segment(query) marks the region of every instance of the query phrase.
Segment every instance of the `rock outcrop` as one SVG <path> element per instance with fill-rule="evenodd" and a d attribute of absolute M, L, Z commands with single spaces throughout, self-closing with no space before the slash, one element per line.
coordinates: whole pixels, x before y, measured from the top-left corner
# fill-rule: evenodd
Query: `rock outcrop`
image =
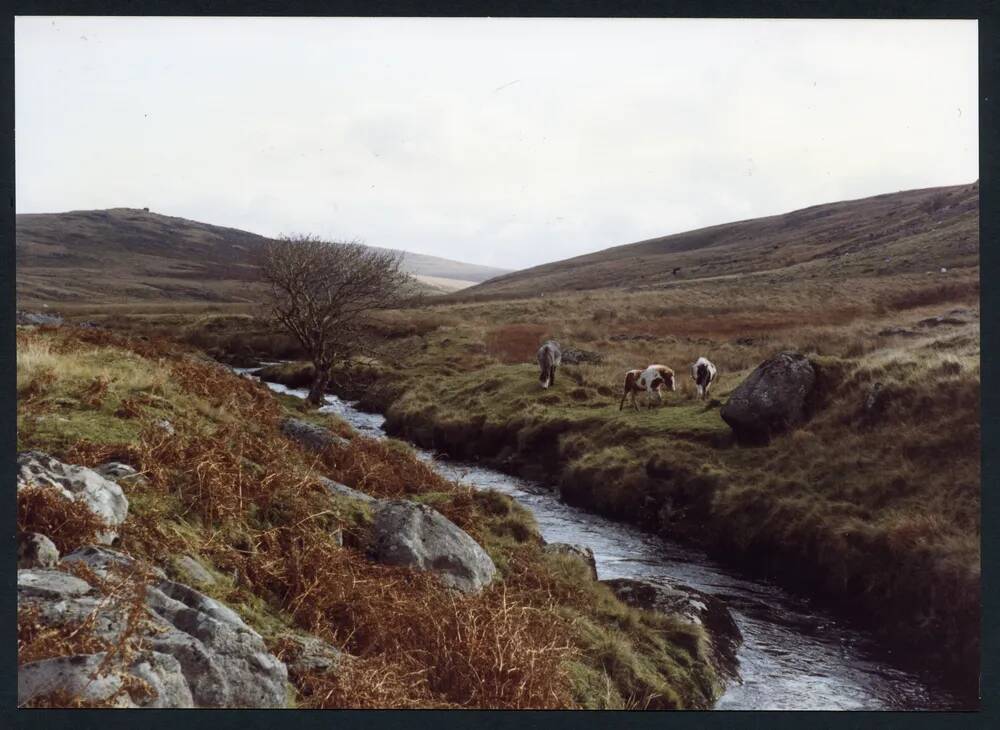
<path fill-rule="evenodd" d="M 95 639 L 107 644 L 105 652 L 48 658 L 19 667 L 19 705 L 44 694 L 72 695 L 87 686 L 83 699 L 125 706 L 156 707 L 282 707 L 286 705 L 287 668 L 267 649 L 261 637 L 244 623 L 235 612 L 190 587 L 167 579 L 162 571 L 107 548 L 93 546 L 78 550 L 63 558 L 61 568 L 83 563 L 96 578 L 82 578 L 57 569 L 18 570 L 18 610 L 32 608 L 38 621 L 47 626 L 74 625 L 86 621 Z M 109 600 L 106 585 L 125 586 L 124 593 L 141 585 L 138 581 L 149 581 L 144 590 L 141 619 L 136 628 L 130 602 Z M 127 647 L 128 662 L 106 661 L 106 651 Z M 139 688 L 126 680 L 128 675 L 145 680 Z M 92 678 L 97 667 L 103 671 L 97 679 Z"/>
<path fill-rule="evenodd" d="M 495 578 L 496 569 L 492 559 L 474 539 L 434 509 L 426 505 L 404 500 L 379 501 L 374 514 L 372 556 L 380 562 L 392 565 L 410 566 L 422 570 L 435 571 L 446 586 L 468 593 L 477 593 Z"/>
<path fill-rule="evenodd" d="M 621 601 L 634 607 L 674 615 L 704 628 L 711 642 L 712 661 L 718 671 L 729 679 L 737 679 L 739 666 L 737 652 L 743 640 L 741 632 L 723 601 L 706 593 L 680 584 L 664 585 L 633 579 L 613 579 L 604 581 Z"/>
<path fill-rule="evenodd" d="M 18 668 L 18 704 L 22 705 L 42 697 L 47 697 L 64 702 L 73 701 L 100 706 L 132 708 L 138 707 L 159 708 L 190 708 L 194 706 L 190 690 L 184 678 L 180 664 L 174 657 L 153 651 L 145 653 L 122 670 L 106 673 L 107 652 L 55 657 L 25 664 Z M 128 679 L 140 679 L 145 685 L 129 684 Z"/>
<path fill-rule="evenodd" d="M 53 489 L 68 500 L 82 502 L 108 526 L 99 534 L 96 539 L 103 544 L 112 544 L 118 534 L 117 529 L 124 521 L 128 512 L 128 501 L 119 485 L 94 470 L 80 466 L 66 464 L 44 453 L 37 451 L 26 451 L 18 455 L 17 489 L 21 489 L 30 486 L 36 486 Z"/>
<path fill-rule="evenodd" d="M 802 354 L 791 352 L 782 352 L 764 362 L 753 371 L 749 377 L 734 390 L 720 412 L 721 417 L 732 429 L 738 442 L 750 444 L 767 444 L 772 436 L 784 432 L 806 420 L 809 398 L 815 385 L 816 375 L 812 362 Z"/>

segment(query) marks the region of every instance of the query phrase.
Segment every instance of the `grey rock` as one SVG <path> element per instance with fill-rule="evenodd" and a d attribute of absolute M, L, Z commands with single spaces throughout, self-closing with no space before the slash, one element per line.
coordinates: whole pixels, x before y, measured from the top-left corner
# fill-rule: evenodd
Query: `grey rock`
<path fill-rule="evenodd" d="M 62 599 L 86 595 L 92 591 L 92 587 L 85 581 L 67 573 L 52 569 L 19 569 L 17 573 L 17 588 L 19 601 L 25 597 L 33 597 Z"/>
<path fill-rule="evenodd" d="M 372 504 L 378 501 L 373 497 L 365 493 L 325 477 L 320 477 L 319 481 L 332 495 L 357 500 L 365 503 Z"/>
<path fill-rule="evenodd" d="M 288 662 L 288 668 L 292 674 L 321 673 L 333 671 L 338 668 L 344 656 L 343 652 L 317 637 L 288 634 L 283 637 L 295 644 L 292 657 Z"/>
<path fill-rule="evenodd" d="M 24 311 L 16 311 L 16 324 L 24 326 L 58 326 L 62 325 L 64 321 L 62 317 L 58 315 Z"/>
<path fill-rule="evenodd" d="M 128 694 L 123 691 L 123 679 L 116 674 L 96 674 L 107 654 L 103 653 L 57 657 L 24 664 L 18 668 L 18 705 L 22 705 L 36 698 L 58 692 L 66 696 L 89 702 L 108 702 L 117 707 L 135 707 Z"/>
<path fill-rule="evenodd" d="M 300 419 L 292 418 L 286 418 L 281 424 L 281 431 L 288 437 L 313 450 L 321 451 L 331 446 L 341 447 L 349 444 L 348 440 L 333 433 L 329 430 Z"/>
<path fill-rule="evenodd" d="M 604 362 L 604 356 L 598 352 L 590 351 L 574 348 L 566 348 L 562 350 L 562 363 L 571 365 L 588 364 L 599 364 Z"/>
<path fill-rule="evenodd" d="M 141 654 L 129 667 L 129 674 L 144 680 L 152 691 L 152 697 L 143 697 L 138 703 L 140 707 L 155 708 L 191 708 L 195 706 L 191 691 L 179 661 L 173 656 L 154 651 L 148 651 Z"/>
<path fill-rule="evenodd" d="M 80 562 L 85 564 L 101 577 L 105 579 L 143 570 L 158 579 L 166 579 L 166 574 L 159 568 L 140 562 L 121 552 L 105 547 L 92 545 L 80 548 L 65 556 L 61 562 L 66 563 Z"/>
<path fill-rule="evenodd" d="M 19 533 L 18 538 L 18 568 L 32 568 L 36 567 L 47 568 L 52 567 L 59 562 L 59 551 L 53 542 L 46 536 L 39 533 Z"/>
<path fill-rule="evenodd" d="M 148 590 L 148 602 L 151 609 L 166 625 L 166 630 L 149 639 L 150 648 L 173 656 L 181 663 L 196 705 L 203 707 L 284 707 L 287 672 L 286 666 L 267 650 L 261 637 L 251 629 L 230 609 L 186 586 L 168 581 L 162 581 Z"/>
<path fill-rule="evenodd" d="M 915 331 L 902 327 L 894 326 L 879 331 L 877 335 L 886 337 L 890 336 L 911 337 L 918 337 L 922 335 Z"/>
<path fill-rule="evenodd" d="M 740 630 L 724 602 L 714 596 L 680 584 L 663 585 L 641 580 L 627 579 L 603 580 L 623 603 L 645 610 L 660 612 L 703 627 L 711 642 L 711 659 L 717 670 L 727 678 L 738 679 L 739 662 L 737 656 L 737 651 L 743 640 Z"/>
<path fill-rule="evenodd" d="M 98 541 L 105 544 L 111 544 L 117 536 L 117 529 L 126 518 L 128 511 L 128 501 L 119 485 L 89 468 L 66 464 L 38 451 L 29 451 L 18 454 L 17 489 L 32 485 L 55 488 L 64 498 L 83 502 L 109 526 L 97 536 Z"/>
<path fill-rule="evenodd" d="M 495 577 L 496 569 L 490 557 L 474 539 L 430 506 L 404 500 L 393 500 L 379 503 L 376 509 L 373 529 L 374 541 L 372 552 L 376 560 L 385 564 L 408 566 L 436 572 L 446 586 L 468 593 L 477 593 Z"/>
<path fill-rule="evenodd" d="M 782 352 L 759 365 L 745 381 L 732 391 L 727 402 L 720 411 L 721 417 L 732 429 L 738 441 L 745 443 L 768 443 L 773 435 L 783 432 L 803 422 L 807 416 L 808 401 L 815 383 L 815 370 L 809 359 L 799 353 Z"/>
<path fill-rule="evenodd" d="M 146 481 L 144 476 L 131 466 L 120 462 L 112 461 L 100 465 L 94 468 L 96 472 L 107 479 L 117 481 L 122 481 L 127 483 L 134 482 Z"/>
<path fill-rule="evenodd" d="M 159 419 L 154 424 L 162 430 L 169 436 L 175 435 L 175 428 L 169 420 L 165 419 Z"/>
<path fill-rule="evenodd" d="M 208 585 L 214 585 L 216 581 L 215 577 L 197 560 L 191 556 L 187 555 L 183 555 L 176 559 L 177 568 L 183 573 L 185 577 L 197 584 Z"/>
<path fill-rule="evenodd" d="M 282 707 L 286 705 L 287 668 L 268 651 L 261 637 L 229 608 L 189 586 L 167 579 L 163 571 L 108 548 L 91 546 L 66 555 L 62 564 L 84 563 L 101 578 L 119 580 L 132 574 L 152 576 L 146 590 L 147 624 L 141 628 L 143 648 L 154 653 L 140 656 L 147 666 L 134 665 L 132 671 L 163 691 L 159 702 L 180 704 L 152 704 L 148 706 L 244 707 Z M 125 609 L 107 601 L 85 581 L 58 571 L 19 570 L 18 605 L 37 605 L 43 620 L 56 624 L 94 615 L 94 634 L 113 643 L 120 640 L 126 627 Z M 187 689 L 187 696 L 178 678 L 178 671 Z"/>
<path fill-rule="evenodd" d="M 181 670 L 180 664 L 174 657 L 153 651 L 143 651 L 127 668 L 115 670 L 101 669 L 107 656 L 105 652 L 93 654 L 56 657 L 26 664 L 18 669 L 18 704 L 26 703 L 38 697 L 58 692 L 64 696 L 92 702 L 107 702 L 114 707 L 187 708 L 194 706 L 190 690 Z M 142 680 L 148 685 L 142 692 L 137 688 L 128 690 L 123 680 L 127 674 Z"/>
<path fill-rule="evenodd" d="M 574 544 L 564 543 L 550 543 L 543 546 L 543 551 L 547 553 L 571 556 L 583 562 L 588 568 L 594 581 L 598 577 L 595 558 L 592 550 L 588 547 Z"/>

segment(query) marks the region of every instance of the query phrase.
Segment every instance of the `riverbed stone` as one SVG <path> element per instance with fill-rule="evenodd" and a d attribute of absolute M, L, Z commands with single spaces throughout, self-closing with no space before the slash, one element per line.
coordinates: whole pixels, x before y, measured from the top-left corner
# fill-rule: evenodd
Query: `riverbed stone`
<path fill-rule="evenodd" d="M 376 560 L 387 564 L 407 566 L 434 571 L 445 585 L 466 593 L 478 593 L 496 576 L 496 568 L 491 558 L 473 538 L 434 509 L 424 504 L 403 500 L 381 501 L 376 509 L 373 527 L 374 541 L 371 551 Z"/>
<path fill-rule="evenodd" d="M 724 421 L 731 427 L 736 438 L 740 443 L 755 444 L 767 444 L 774 435 L 784 432 L 803 422 L 807 418 L 808 401 L 815 384 L 816 376 L 814 367 L 808 358 L 797 352 L 781 352 L 758 366 L 730 395 L 720 414 Z"/>
<path fill-rule="evenodd" d="M 104 544 L 110 544 L 118 537 L 118 528 L 127 517 L 128 501 L 120 486 L 93 470 L 82 466 L 66 464 L 40 451 L 26 451 L 18 454 L 17 488 L 21 489 L 30 486 L 50 487 L 67 500 L 82 502 L 108 526 L 97 535 L 97 540 Z"/>

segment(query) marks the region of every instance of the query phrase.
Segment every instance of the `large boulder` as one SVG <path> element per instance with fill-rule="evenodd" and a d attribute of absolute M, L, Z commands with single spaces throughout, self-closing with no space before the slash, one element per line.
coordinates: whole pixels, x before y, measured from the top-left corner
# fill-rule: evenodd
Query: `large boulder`
<path fill-rule="evenodd" d="M 755 369 L 748 378 L 733 391 L 720 413 L 724 421 L 732 428 L 737 440 L 743 443 L 767 444 L 773 435 L 783 432 L 804 421 L 807 416 L 808 402 L 816 380 L 816 374 L 811 361 L 802 354 L 791 352 L 782 352 L 767 360 Z"/>
<path fill-rule="evenodd" d="M 680 584 L 661 584 L 631 579 L 613 579 L 601 581 L 609 587 L 622 602 L 637 608 L 675 616 L 687 622 L 702 626 L 708 635 L 711 645 L 712 662 L 719 672 L 730 679 L 738 678 L 738 663 L 737 652 L 743 640 L 742 634 L 724 602 L 714 596 Z"/>
<path fill-rule="evenodd" d="M 311 450 L 321 451 L 331 446 L 344 446 L 348 444 L 348 440 L 333 433 L 327 429 L 300 419 L 292 418 L 286 418 L 281 424 L 281 430 L 284 435 L 300 443 Z"/>
<path fill-rule="evenodd" d="M 467 593 L 477 593 L 495 577 L 496 569 L 490 557 L 474 539 L 434 509 L 426 505 L 404 500 L 378 502 L 374 517 L 372 555 L 380 562 L 392 565 L 408 566 L 436 572 L 445 585 Z"/>
<path fill-rule="evenodd" d="M 64 557 L 62 567 L 81 563 L 109 585 L 146 579 L 143 620 L 130 636 L 129 602 L 110 600 L 98 583 L 54 569 L 18 571 L 18 607 L 33 608 L 41 624 L 54 626 L 79 623 L 86 618 L 95 638 L 112 647 L 131 642 L 134 653 L 129 665 L 105 667 L 106 674 L 120 677 L 128 673 L 146 680 L 155 697 L 126 688 L 125 706 L 162 707 L 285 707 L 287 700 L 287 668 L 266 647 L 261 637 L 232 610 L 188 586 L 168 580 L 161 571 L 115 551 L 91 545 Z M 73 693 L 77 675 L 67 670 L 75 662 L 92 674 L 92 659 L 57 657 L 29 670 L 19 702 L 35 695 L 60 690 Z M 115 680 L 106 681 L 107 689 L 117 692 Z M 65 678 L 64 687 L 55 680 Z"/>
<path fill-rule="evenodd" d="M 81 501 L 105 523 L 108 527 L 96 537 L 103 544 L 112 544 L 118 534 L 117 529 L 124 521 L 128 512 L 128 501 L 119 485 L 91 469 L 80 466 L 66 464 L 44 453 L 37 451 L 25 451 L 18 455 L 17 489 L 21 489 L 30 486 L 39 486 L 53 489 L 69 501 Z"/>

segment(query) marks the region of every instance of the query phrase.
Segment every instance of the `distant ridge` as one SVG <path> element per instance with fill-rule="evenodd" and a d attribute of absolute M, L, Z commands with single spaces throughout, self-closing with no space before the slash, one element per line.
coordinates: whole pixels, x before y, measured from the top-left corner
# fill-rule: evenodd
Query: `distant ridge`
<path fill-rule="evenodd" d="M 620 287 L 661 287 L 687 280 L 775 271 L 785 276 L 837 276 L 910 272 L 978 265 L 979 241 L 979 181 L 972 184 L 896 192 L 862 199 L 818 205 L 780 215 L 723 224 L 619 246 L 506 274 L 451 295 L 450 299 L 479 299 L 535 296 L 541 293 Z"/>
<path fill-rule="evenodd" d="M 92 302 L 97 303 L 168 300 L 173 301 L 242 302 L 254 300 L 251 284 L 255 276 L 251 261 L 253 252 L 269 239 L 253 233 L 132 208 L 117 208 L 46 214 L 20 214 L 16 216 L 17 297 L 19 302 Z M 403 266 L 434 291 L 447 292 L 503 274 L 506 270 L 458 262 L 427 255 L 404 252 Z"/>

